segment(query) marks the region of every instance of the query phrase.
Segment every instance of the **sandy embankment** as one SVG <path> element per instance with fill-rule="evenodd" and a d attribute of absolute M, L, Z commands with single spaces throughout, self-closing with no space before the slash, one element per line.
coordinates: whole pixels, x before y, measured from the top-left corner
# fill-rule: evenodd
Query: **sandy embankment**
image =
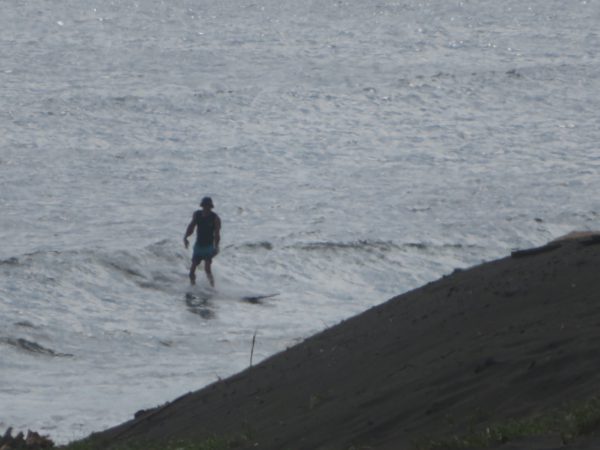
<path fill-rule="evenodd" d="M 159 441 L 174 438 L 202 438 L 213 434 L 231 436 L 249 432 L 252 437 L 246 448 L 303 450 L 364 448 L 385 449 L 410 449 L 415 440 L 458 434 L 509 418 L 524 417 L 597 395 L 600 384 L 600 238 L 594 234 L 556 241 L 543 248 L 514 253 L 508 257 L 455 273 L 384 303 L 323 332 L 239 374 L 178 399 L 97 436 L 109 444 L 129 440 Z M 563 448 L 554 436 L 503 445 L 505 450 Z M 600 449 L 600 441 L 588 438 L 570 449 Z"/>

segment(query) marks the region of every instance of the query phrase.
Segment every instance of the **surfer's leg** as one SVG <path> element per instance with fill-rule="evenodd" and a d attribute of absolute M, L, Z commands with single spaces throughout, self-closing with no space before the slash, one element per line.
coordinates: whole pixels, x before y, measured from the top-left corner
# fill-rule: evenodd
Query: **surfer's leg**
<path fill-rule="evenodd" d="M 198 262 L 194 261 L 192 261 L 192 263 L 189 274 L 190 282 L 193 286 L 194 284 L 195 286 L 196 278 L 195 272 L 198 265 Z"/>
<path fill-rule="evenodd" d="M 213 259 L 209 258 L 205 260 L 205 270 L 206 274 L 211 286 L 214 287 L 215 284 L 213 274 L 212 276 L 211 266 L 212 260 Z"/>

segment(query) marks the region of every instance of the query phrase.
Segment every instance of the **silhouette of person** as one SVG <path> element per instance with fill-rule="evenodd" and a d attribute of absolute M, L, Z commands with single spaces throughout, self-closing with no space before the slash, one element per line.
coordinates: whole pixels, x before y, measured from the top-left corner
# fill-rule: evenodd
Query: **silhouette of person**
<path fill-rule="evenodd" d="M 215 285 L 214 278 L 211 270 L 212 260 L 219 252 L 221 222 L 219 216 L 213 211 L 214 205 L 211 197 L 204 197 L 200 204 L 202 210 L 197 210 L 193 213 L 193 217 L 186 230 L 184 238 L 184 243 L 186 250 L 189 246 L 188 237 L 192 235 L 196 228 L 196 241 L 193 248 L 192 262 L 189 274 L 191 284 L 194 285 L 196 281 L 196 269 L 201 262 L 204 261 L 204 268 L 211 287 Z"/>

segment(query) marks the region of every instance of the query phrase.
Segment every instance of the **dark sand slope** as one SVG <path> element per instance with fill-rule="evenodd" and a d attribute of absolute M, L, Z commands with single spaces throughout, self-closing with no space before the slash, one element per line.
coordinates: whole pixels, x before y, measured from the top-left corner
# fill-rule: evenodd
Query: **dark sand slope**
<path fill-rule="evenodd" d="M 250 431 L 253 442 L 246 447 L 265 449 L 348 449 L 351 445 L 380 449 L 410 449 L 414 440 L 447 436 L 466 431 L 473 424 L 482 425 L 512 417 L 519 418 L 598 394 L 600 385 L 600 239 L 586 236 L 577 239 L 562 241 L 537 250 L 527 251 L 454 274 L 398 297 L 323 332 L 235 376 L 179 399 L 97 436 L 112 443 L 127 440 L 167 440 L 173 438 L 200 438 L 211 435 L 235 436 Z M 522 446 L 510 443 L 505 448 L 551 448 L 536 440 Z"/>

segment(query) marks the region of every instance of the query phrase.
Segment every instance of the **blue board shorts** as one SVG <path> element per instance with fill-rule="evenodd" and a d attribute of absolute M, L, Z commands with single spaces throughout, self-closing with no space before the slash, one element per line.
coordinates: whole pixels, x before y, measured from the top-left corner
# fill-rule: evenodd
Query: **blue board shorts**
<path fill-rule="evenodd" d="M 193 250 L 192 262 L 197 264 L 201 261 L 211 259 L 216 253 L 216 248 L 212 245 L 207 245 L 207 246 L 195 244 Z"/>

